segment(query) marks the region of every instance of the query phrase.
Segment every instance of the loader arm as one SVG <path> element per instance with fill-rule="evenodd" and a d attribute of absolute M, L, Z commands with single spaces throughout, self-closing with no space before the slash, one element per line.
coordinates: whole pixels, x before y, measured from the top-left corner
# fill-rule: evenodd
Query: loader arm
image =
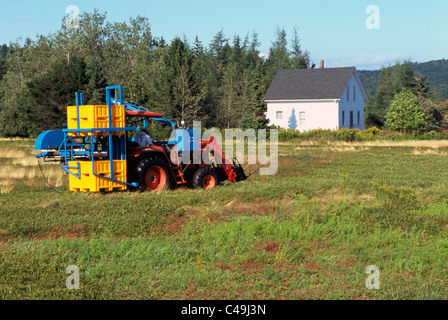
<path fill-rule="evenodd" d="M 215 158 L 216 162 L 223 168 L 227 176 L 228 180 L 232 182 L 232 183 L 236 183 L 236 174 L 233 169 L 229 162 L 226 158 L 222 149 L 216 141 L 214 137 L 205 140 L 201 140 L 200 144 L 201 148 L 201 150 L 207 150 L 212 153 Z"/>

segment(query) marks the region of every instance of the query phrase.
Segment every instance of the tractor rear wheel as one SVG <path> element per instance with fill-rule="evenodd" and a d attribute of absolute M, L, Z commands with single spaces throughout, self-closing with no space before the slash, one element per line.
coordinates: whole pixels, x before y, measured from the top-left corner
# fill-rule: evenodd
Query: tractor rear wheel
<path fill-rule="evenodd" d="M 193 187 L 196 188 L 211 189 L 218 185 L 219 184 L 219 180 L 218 175 L 215 169 L 211 167 L 202 167 L 204 168 L 200 168 L 194 173 L 193 178 Z"/>
<path fill-rule="evenodd" d="M 148 158 L 143 160 L 139 163 L 137 167 L 137 171 L 139 175 L 139 184 L 141 191 L 152 191 L 156 192 L 169 189 L 171 187 L 172 179 L 170 169 L 166 162 L 159 158 Z"/>

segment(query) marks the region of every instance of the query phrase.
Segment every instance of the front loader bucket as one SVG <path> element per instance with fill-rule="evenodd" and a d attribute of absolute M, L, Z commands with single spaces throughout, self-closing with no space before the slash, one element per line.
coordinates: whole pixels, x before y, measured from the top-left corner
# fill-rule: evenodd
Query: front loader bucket
<path fill-rule="evenodd" d="M 236 179 L 235 177 L 236 182 L 242 181 L 247 179 L 248 178 L 245 173 L 244 170 L 238 160 L 239 159 L 234 158 L 233 159 L 229 159 L 233 162 L 232 168 L 236 175 Z"/>

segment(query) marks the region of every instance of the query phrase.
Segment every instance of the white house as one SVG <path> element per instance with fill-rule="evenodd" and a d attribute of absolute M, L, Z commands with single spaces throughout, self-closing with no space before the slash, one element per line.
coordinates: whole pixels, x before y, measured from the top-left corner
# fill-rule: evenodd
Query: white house
<path fill-rule="evenodd" d="M 367 95 L 360 80 L 355 67 L 337 68 L 323 68 L 323 61 L 320 69 L 295 69 L 279 70 L 275 76 L 265 96 L 267 107 L 266 117 L 270 120 L 270 125 L 275 125 L 284 128 L 291 128 L 303 131 L 318 129 L 325 129 L 336 130 L 343 127 L 364 130 L 364 104 L 367 99 Z"/>

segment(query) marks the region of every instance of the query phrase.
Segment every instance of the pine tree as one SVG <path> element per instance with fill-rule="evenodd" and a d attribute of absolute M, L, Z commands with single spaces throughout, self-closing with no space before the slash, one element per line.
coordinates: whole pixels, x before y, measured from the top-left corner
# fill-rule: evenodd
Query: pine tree
<path fill-rule="evenodd" d="M 194 58 L 189 49 L 181 39 L 175 38 L 164 56 L 164 62 L 165 70 L 158 82 L 159 93 L 157 97 L 162 104 L 162 108 L 172 117 L 180 121 L 192 122 L 201 113 L 202 105 L 202 101 L 204 98 L 204 92 L 192 67 Z"/>
<path fill-rule="evenodd" d="M 417 75 L 418 76 L 414 76 L 415 82 L 415 89 L 416 93 L 419 98 L 428 98 L 429 94 L 429 89 L 427 79 L 428 78 L 427 76 L 423 76 Z"/>
<path fill-rule="evenodd" d="M 311 59 L 310 61 L 309 52 L 307 51 L 303 52 L 301 48 L 299 36 L 298 29 L 296 26 L 293 31 L 292 47 L 291 58 L 292 67 L 296 69 L 306 69 L 310 67 Z"/>
<path fill-rule="evenodd" d="M 278 27 L 277 28 L 275 33 L 276 39 L 272 44 L 269 54 L 268 58 L 265 64 L 266 72 L 265 82 L 265 86 L 268 87 L 274 77 L 276 73 L 279 69 L 288 69 L 292 68 L 292 63 L 289 57 L 289 53 L 287 47 L 287 36 L 285 30 Z"/>
<path fill-rule="evenodd" d="M 384 125 L 385 117 L 387 109 L 394 98 L 396 94 L 400 93 L 403 88 L 411 90 L 411 92 L 416 93 L 416 88 L 417 84 L 415 78 L 415 74 L 411 67 L 409 61 L 402 64 L 398 62 L 393 66 L 381 69 L 380 80 L 378 84 L 378 89 L 375 96 L 374 103 L 368 105 L 367 114 L 367 124 L 374 124 L 380 126 Z"/>
<path fill-rule="evenodd" d="M 202 43 L 199 39 L 197 35 L 193 43 L 193 46 L 191 50 L 193 55 L 197 58 L 203 55 L 204 53 L 204 48 Z"/>
<path fill-rule="evenodd" d="M 88 104 L 100 104 L 104 103 L 105 99 L 105 88 L 107 85 L 107 81 L 102 72 L 102 68 L 96 59 L 91 58 L 87 64 L 86 71 L 86 75 L 88 79 L 88 83 L 86 87 L 86 95 L 88 98 Z"/>
<path fill-rule="evenodd" d="M 264 100 L 264 95 L 266 90 L 263 84 L 262 64 L 258 63 L 251 75 L 250 92 L 247 111 L 251 114 L 253 118 L 260 117 L 264 115 L 266 107 Z"/>
<path fill-rule="evenodd" d="M 7 60 L 6 62 L 6 57 L 8 49 L 8 48 L 5 44 L 0 47 L 0 82 L 6 73 L 8 69 Z"/>
<path fill-rule="evenodd" d="M 243 100 L 241 96 L 242 92 L 241 82 L 236 63 L 230 62 L 226 67 L 224 71 L 221 89 L 221 101 L 219 105 L 219 121 L 221 127 L 229 128 L 233 128 L 237 126 L 243 114 Z"/>
<path fill-rule="evenodd" d="M 31 107 L 29 96 L 25 80 L 17 73 L 10 71 L 5 75 L 0 87 L 0 133 L 4 136 L 17 136 L 26 137 L 37 131 L 36 126 L 36 119 Z"/>
<path fill-rule="evenodd" d="M 59 127 L 66 122 L 66 107 L 75 103 L 75 92 L 84 90 L 88 82 L 86 75 L 86 65 L 81 57 L 76 56 L 72 56 L 69 62 L 63 58 L 54 63 L 45 73 L 40 76 L 33 79 L 27 83 L 32 105 L 32 109 L 35 115 L 35 119 L 40 129 L 53 129 L 58 126 Z"/>

